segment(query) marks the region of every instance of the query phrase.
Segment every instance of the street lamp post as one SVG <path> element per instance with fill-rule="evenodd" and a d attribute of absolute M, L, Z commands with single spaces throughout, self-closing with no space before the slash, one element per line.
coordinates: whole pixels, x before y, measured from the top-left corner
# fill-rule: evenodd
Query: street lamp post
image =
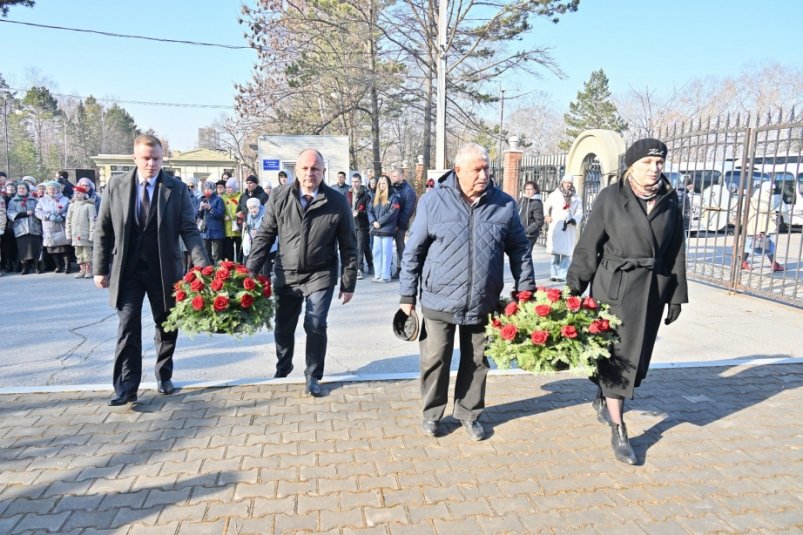
<path fill-rule="evenodd" d="M 6 166 L 5 169 L 8 174 L 11 175 L 10 162 L 10 147 L 8 133 L 8 106 L 8 96 L 3 94 L 3 117 L 4 129 L 5 151 Z"/>

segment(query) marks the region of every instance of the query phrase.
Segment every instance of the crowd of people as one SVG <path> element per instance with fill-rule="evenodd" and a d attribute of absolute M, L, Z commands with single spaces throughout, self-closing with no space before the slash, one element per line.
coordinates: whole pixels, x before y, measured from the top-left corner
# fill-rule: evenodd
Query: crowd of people
<path fill-rule="evenodd" d="M 418 303 L 423 317 L 419 339 L 423 433 L 437 437 L 448 402 L 450 367 L 456 335 L 460 344 L 453 413 L 473 441 L 487 436 L 479 418 L 484 409 L 487 370 L 485 327 L 490 313 L 496 310 L 504 284 L 504 256 L 508 257 L 515 291 L 535 291 L 532 248 L 547 224 L 547 251 L 552 254 L 551 281 L 565 284 L 573 295 L 590 294 L 624 321 L 610 359 L 600 362 L 593 378 L 598 390 L 593 405 L 599 420 L 612 426 L 611 444 L 616 460 L 636 464 L 623 419 L 624 404 L 646 376 L 661 319 L 667 324 L 676 320 L 687 297 L 685 272 L 683 206 L 662 171 L 668 148 L 654 138 L 636 141 L 625 154 L 626 169 L 618 182 L 600 191 L 587 223 L 577 239 L 583 209 L 570 174 L 543 201 L 537 183 L 527 182 L 518 201 L 500 189 L 490 177 L 488 151 L 475 143 L 463 144 L 456 154 L 454 169 L 427 184 L 420 199 L 399 168 L 363 183 L 361 174 L 337 173 L 337 182 L 327 186 L 324 155 L 309 148 L 299 153 L 292 182 L 284 173 L 276 190 L 261 187 L 256 176 L 247 176 L 242 193 L 232 175 L 199 184 L 195 178 L 178 179 L 162 173 L 162 143 L 145 134 L 134 140 L 136 169 L 109 183 L 102 202 L 93 182 L 83 177 L 72 187 L 64 173 L 42 184 L 27 176 L 16 182 L 1 174 L 0 223 L 3 269 L 24 274 L 45 269 L 70 273 L 74 257 L 80 269 L 76 277 L 93 278 L 97 288 L 108 288 L 110 304 L 117 309 L 120 322 L 113 377 L 115 395 L 108 404 L 114 406 L 136 402 L 142 373 L 141 316 L 144 297 L 148 296 L 155 324 L 157 390 L 164 395 L 173 394 L 172 371 L 177 332 L 165 332 L 161 325 L 175 302 L 171 287 L 191 266 L 204 267 L 224 259 L 243 262 L 251 274 L 271 274 L 275 300 L 276 378 L 288 376 L 293 369 L 295 332 L 303 307 L 306 336 L 306 394 L 321 397 L 327 341 L 327 316 L 339 282 L 342 305 L 352 301 L 357 280 L 370 273 L 379 284 L 400 278 L 400 313 L 411 319 Z"/>

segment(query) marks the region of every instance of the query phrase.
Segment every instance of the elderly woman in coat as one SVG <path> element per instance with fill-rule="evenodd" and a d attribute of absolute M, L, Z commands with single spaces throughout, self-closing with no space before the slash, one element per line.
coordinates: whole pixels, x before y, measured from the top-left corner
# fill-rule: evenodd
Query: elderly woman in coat
<path fill-rule="evenodd" d="M 43 245 L 56 264 L 55 272 L 69 274 L 71 270 L 69 251 L 70 240 L 66 232 L 66 217 L 70 201 L 62 192 L 62 185 L 57 181 L 46 182 L 46 195 L 38 200 L 35 210 L 35 216 L 42 221 L 43 233 Z"/>
<path fill-rule="evenodd" d="M 784 267 L 775 260 L 775 244 L 771 236 L 777 233 L 776 216 L 776 210 L 773 204 L 773 192 L 774 186 L 771 181 L 765 181 L 753 194 L 750 199 L 745 250 L 741 265 L 742 270 L 750 270 L 751 266 L 748 259 L 752 252 L 760 258 L 760 254 L 765 254 L 770 262 L 773 273 L 784 271 Z"/>
<path fill-rule="evenodd" d="M 611 305 L 611 311 L 623 322 L 618 331 L 620 341 L 613 346 L 611 358 L 600 360 L 593 380 L 598 384 L 598 393 L 593 405 L 600 421 L 606 423 L 606 408 L 612 431 L 611 443 L 616 459 L 629 464 L 636 464 L 637 459 L 630 445 L 623 417 L 625 398 L 632 398 L 636 388 L 646 376 L 663 313 L 667 307 L 666 325 L 676 320 L 681 310 L 681 303 L 688 303 L 687 292 L 683 216 L 680 200 L 662 171 L 667 151 L 666 145 L 657 139 L 643 139 L 634 143 L 625 153 L 626 170 L 620 181 L 600 191 L 574 253 L 574 257 L 568 272 L 567 285 L 578 296 L 591 284 L 591 296 L 600 302 Z"/>
<path fill-rule="evenodd" d="M 552 255 L 551 272 L 550 280 L 554 282 L 565 282 L 576 240 L 577 224 L 582 218 L 582 204 L 575 190 L 572 176 L 567 174 L 562 178 L 558 188 L 549 194 L 543 208 L 545 214 L 544 219 L 549 225 L 546 249 Z"/>
<path fill-rule="evenodd" d="M 31 186 L 26 181 L 22 181 L 16 185 L 16 195 L 10 200 L 7 210 L 7 219 L 12 226 L 14 235 L 16 239 L 17 255 L 18 261 L 22 263 L 21 276 L 29 273 L 40 256 L 42 243 L 42 225 L 40 220 L 36 217 L 35 212 L 37 201 L 31 193 Z"/>

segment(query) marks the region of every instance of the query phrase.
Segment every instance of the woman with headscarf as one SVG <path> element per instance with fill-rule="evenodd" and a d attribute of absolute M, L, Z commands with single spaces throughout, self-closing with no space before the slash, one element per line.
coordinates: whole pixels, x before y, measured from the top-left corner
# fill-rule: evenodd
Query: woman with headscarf
<path fill-rule="evenodd" d="M 95 206 L 96 214 L 99 213 L 101 200 L 101 196 L 97 191 L 94 182 L 90 179 L 86 177 L 81 177 L 78 181 L 77 185 L 79 185 L 87 189 L 86 198 L 92 200 Z"/>
<path fill-rule="evenodd" d="M 6 215 L 7 222 L 4 231 L 0 237 L 0 268 L 7 272 L 12 272 L 17 270 L 17 257 L 16 242 L 12 228 L 12 221 L 8 220 Z M 10 180 L 4 184 L 0 194 L 4 202 L 5 212 L 7 214 L 11 199 L 16 195 L 16 183 Z"/>
<path fill-rule="evenodd" d="M 66 217 L 70 202 L 68 198 L 62 194 L 62 184 L 55 180 L 46 183 L 46 195 L 38 200 L 35 210 L 35 215 L 42 221 L 43 235 L 43 245 L 56 264 L 55 273 L 71 273 L 71 264 L 69 256 L 70 239 L 66 231 Z"/>
<path fill-rule="evenodd" d="M 610 305 L 612 311 L 622 322 L 618 329 L 619 341 L 611 347 L 611 358 L 598 360 L 596 373 L 591 379 L 598 384 L 597 396 L 592 405 L 600 422 L 611 425 L 612 434 L 611 443 L 616 460 L 636 465 L 637 459 L 629 441 L 623 417 L 625 398 L 633 398 L 634 390 L 646 376 L 663 314 L 666 308 L 665 324 L 670 324 L 679 316 L 682 303 L 688 303 L 682 205 L 670 182 L 662 173 L 667 151 L 666 145 L 657 139 L 642 139 L 634 143 L 625 153 L 626 170 L 619 182 L 602 189 L 596 198 L 587 223 L 577 244 L 566 282 L 574 295 L 580 295 L 591 285 L 590 295 L 594 300 Z"/>
<path fill-rule="evenodd" d="M 16 194 L 11 200 L 7 209 L 7 217 L 12 226 L 16 242 L 18 260 L 22 263 L 21 274 L 25 275 L 33 269 L 40 256 L 42 244 L 42 225 L 40 220 L 36 217 L 35 212 L 37 201 L 31 194 L 30 184 L 22 180 L 16 187 Z M 41 272 L 37 265 L 36 272 Z"/>
<path fill-rule="evenodd" d="M 256 234 L 262 223 L 265 213 L 265 207 L 257 197 L 251 197 L 246 202 L 247 214 L 243 225 L 242 242 L 243 264 L 250 253 L 252 240 Z M 263 264 L 262 275 L 269 275 L 268 266 L 272 265 L 278 249 L 278 239 L 272 247 L 268 256 L 268 262 Z"/>
<path fill-rule="evenodd" d="M 755 254 L 759 259 L 762 254 L 767 256 L 773 272 L 784 272 L 784 267 L 775 260 L 775 244 L 771 236 L 777 233 L 776 217 L 777 218 L 776 210 L 773 205 L 773 196 L 774 184 L 770 181 L 763 181 L 761 185 L 753 194 L 750 199 L 745 250 L 741 265 L 742 270 L 750 270 L 751 266 L 748 260 L 751 253 Z"/>
<path fill-rule="evenodd" d="M 546 249 L 552 256 L 550 280 L 554 282 L 565 282 L 576 240 L 577 224 L 582 218 L 582 204 L 576 193 L 571 175 L 565 174 L 558 187 L 548 197 L 544 205 L 544 219 L 549 225 Z"/>

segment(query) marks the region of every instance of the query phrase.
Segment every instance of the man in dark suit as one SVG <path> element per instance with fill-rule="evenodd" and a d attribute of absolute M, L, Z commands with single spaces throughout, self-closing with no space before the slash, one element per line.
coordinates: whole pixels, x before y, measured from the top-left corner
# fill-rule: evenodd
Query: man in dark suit
<path fill-rule="evenodd" d="M 352 213 L 345 197 L 323 183 L 325 172 L 324 158 L 316 149 L 306 149 L 299 154 L 295 168 L 296 179 L 293 183 L 277 187 L 268 200 L 262 224 L 256 233 L 246 265 L 252 273 L 259 273 L 277 239 L 280 244 L 275 263 L 274 293 L 276 300 L 276 308 L 274 336 L 277 358 L 276 377 L 286 377 L 293 369 L 294 340 L 296 327 L 304 304 L 305 306 L 304 328 L 307 334 L 306 351 L 306 393 L 315 397 L 323 395 L 319 382 L 322 378 L 327 344 L 327 317 L 338 279 L 340 274 L 340 298 L 344 305 L 350 301 L 355 290 L 357 269 L 356 240 Z M 343 267 L 338 270 L 338 251 Z"/>
<path fill-rule="evenodd" d="M 105 189 L 95 229 L 94 254 L 94 278 L 97 288 L 109 288 L 110 304 L 117 309 L 119 321 L 113 376 L 115 395 L 108 403 L 112 406 L 135 402 L 142 374 L 142 304 L 147 293 L 155 324 L 156 374 L 158 392 L 168 395 L 175 391 L 172 381 L 173 357 L 178 331 L 164 332 L 162 325 L 174 305 L 173 286 L 184 274 L 179 238 L 183 240 L 195 266 L 207 266 L 209 261 L 196 225 L 188 189 L 180 182 L 161 171 L 163 152 L 160 141 L 152 135 L 139 135 L 134 142 L 134 160 L 137 167 L 122 177 L 112 178 Z"/>

